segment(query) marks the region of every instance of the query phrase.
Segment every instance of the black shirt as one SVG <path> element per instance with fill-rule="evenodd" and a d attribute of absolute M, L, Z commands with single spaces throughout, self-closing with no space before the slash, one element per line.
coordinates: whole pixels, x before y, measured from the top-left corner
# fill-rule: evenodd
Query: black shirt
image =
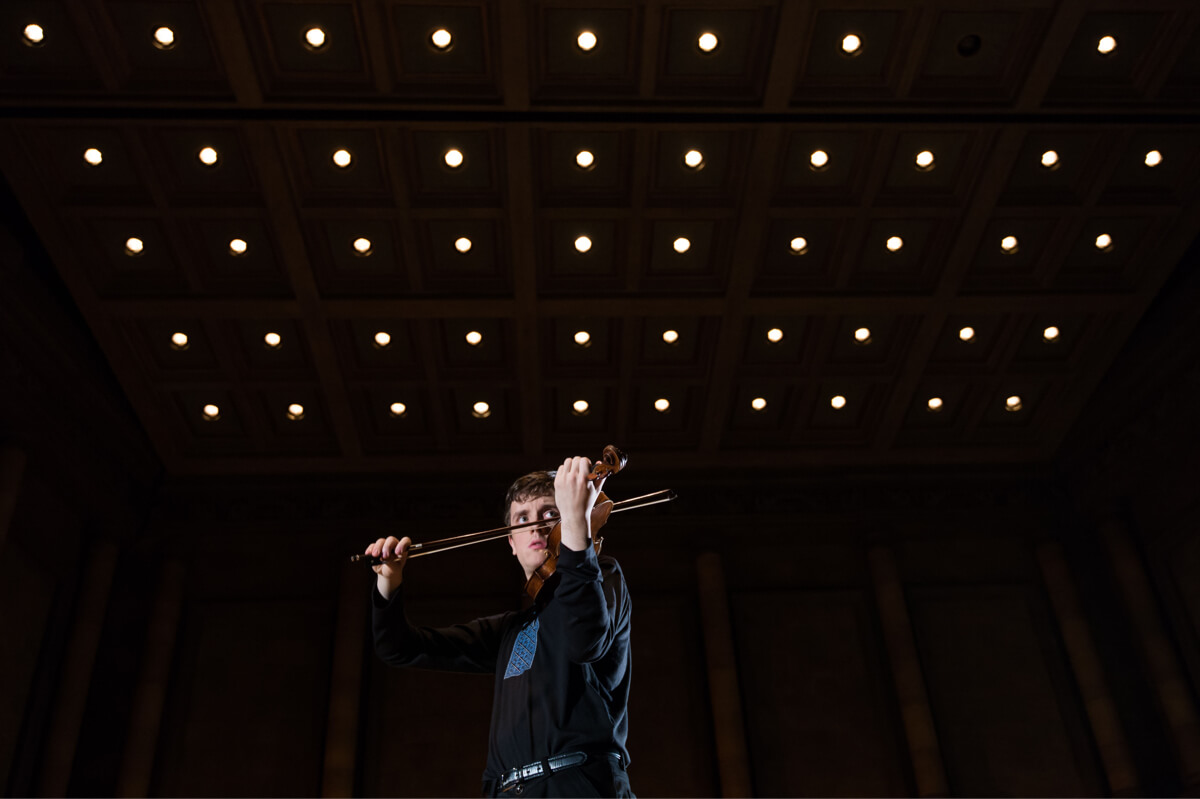
<path fill-rule="evenodd" d="M 613 558 L 597 556 L 591 546 L 578 553 L 560 546 L 552 593 L 525 611 L 504 613 L 445 628 L 416 627 L 407 622 L 400 589 L 387 602 L 374 590 L 373 625 L 377 653 L 388 665 L 495 674 L 493 709 L 485 780 L 496 778 L 508 770 L 557 754 L 579 750 L 619 752 L 626 761 L 627 710 L 631 673 L 630 640 L 631 604 L 621 569 Z"/>

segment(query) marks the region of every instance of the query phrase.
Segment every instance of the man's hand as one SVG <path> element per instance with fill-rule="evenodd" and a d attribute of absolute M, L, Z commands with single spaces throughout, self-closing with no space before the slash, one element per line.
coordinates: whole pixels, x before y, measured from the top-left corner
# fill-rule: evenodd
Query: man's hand
<path fill-rule="evenodd" d="M 393 536 L 379 539 L 366 547 L 364 553 L 369 556 L 386 561 L 372 567 L 377 575 L 377 589 L 384 599 L 388 599 L 402 582 L 402 572 L 408 556 L 408 549 L 412 543 L 409 537 L 398 539 Z"/>
<path fill-rule="evenodd" d="M 581 551 L 590 545 L 590 514 L 599 494 L 603 479 L 594 483 L 587 479 L 592 470 L 592 462 L 586 457 L 567 458 L 557 471 L 555 478 L 555 503 L 559 511 L 561 523 L 561 544 L 574 551 Z"/>

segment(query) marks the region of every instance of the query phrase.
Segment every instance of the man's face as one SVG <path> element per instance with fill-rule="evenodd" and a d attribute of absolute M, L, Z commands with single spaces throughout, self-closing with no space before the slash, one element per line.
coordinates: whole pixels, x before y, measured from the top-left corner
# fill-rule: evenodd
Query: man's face
<path fill-rule="evenodd" d="M 512 502 L 509 511 L 509 523 L 514 525 L 537 520 L 546 520 L 546 525 L 532 525 L 512 532 L 509 537 L 510 545 L 514 554 L 528 577 L 542 564 L 546 557 L 547 538 L 559 515 L 553 496 L 534 497 Z"/>

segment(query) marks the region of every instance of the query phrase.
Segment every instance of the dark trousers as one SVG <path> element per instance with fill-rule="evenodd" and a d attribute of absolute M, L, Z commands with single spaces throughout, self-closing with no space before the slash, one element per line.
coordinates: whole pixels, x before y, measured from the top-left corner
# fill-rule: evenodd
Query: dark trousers
<path fill-rule="evenodd" d="M 524 799 L 530 797 L 615 797 L 634 799 L 626 772 L 622 766 L 612 758 L 602 756 L 590 758 L 585 764 L 528 780 L 511 786 L 505 791 L 500 791 L 494 781 L 484 781 L 483 797 L 506 797 L 510 799 Z"/>

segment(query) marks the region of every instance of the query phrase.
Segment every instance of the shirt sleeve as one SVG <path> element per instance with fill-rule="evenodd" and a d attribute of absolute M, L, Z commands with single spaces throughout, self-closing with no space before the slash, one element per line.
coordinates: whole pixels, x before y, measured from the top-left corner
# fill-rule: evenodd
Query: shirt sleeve
<path fill-rule="evenodd" d="M 630 602 L 622 572 L 616 561 L 611 558 L 598 559 L 593 546 L 588 545 L 583 551 L 573 551 L 566 547 L 560 547 L 556 568 L 561 580 L 554 593 L 553 601 L 563 606 L 568 656 L 574 663 L 592 663 L 605 656 L 619 636 L 628 634 Z"/>
<path fill-rule="evenodd" d="M 504 632 L 513 613 L 480 618 L 466 623 L 440 628 L 413 626 L 405 615 L 402 591 L 398 589 L 386 601 L 376 588 L 372 588 L 372 623 L 376 652 L 385 663 L 393 666 L 476 673 L 494 673 Z"/>

